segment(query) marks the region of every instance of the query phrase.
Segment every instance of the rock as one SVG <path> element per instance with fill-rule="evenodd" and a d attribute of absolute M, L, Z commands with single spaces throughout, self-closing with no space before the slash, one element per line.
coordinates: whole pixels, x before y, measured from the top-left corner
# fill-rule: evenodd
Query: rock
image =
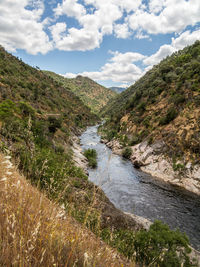
<path fill-rule="evenodd" d="M 72 151 L 73 149 L 73 159 L 75 163 L 76 166 L 81 168 L 81 170 L 82 168 L 84 172 L 87 176 L 89 174 L 87 168 L 88 170 L 88 163 L 86 158 L 82 153 L 82 149 L 79 143 L 79 138 L 77 136 L 73 136 L 72 140 L 73 142 Z"/>
<path fill-rule="evenodd" d="M 133 214 L 125 212 L 124 213 L 128 215 L 132 218 L 140 225 L 141 225 L 142 228 L 146 230 L 149 230 L 150 226 L 152 223 L 151 221 L 143 217 Z"/>
<path fill-rule="evenodd" d="M 139 168 L 146 165 L 145 164 L 145 163 L 139 160 L 135 159 L 136 160 L 132 160 L 132 162 L 135 168 Z"/>

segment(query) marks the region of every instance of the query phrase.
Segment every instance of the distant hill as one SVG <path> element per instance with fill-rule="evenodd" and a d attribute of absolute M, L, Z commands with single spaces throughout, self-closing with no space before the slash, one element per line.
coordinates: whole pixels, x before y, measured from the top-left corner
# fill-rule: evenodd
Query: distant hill
<path fill-rule="evenodd" d="M 171 56 L 163 60 L 149 71 L 133 85 L 109 102 L 101 114 L 108 116 L 110 119 L 105 126 L 109 134 L 110 140 L 114 137 L 122 141 L 124 145 L 134 145 L 146 140 L 150 145 L 160 140 L 165 146 L 162 151 L 173 163 L 173 168 L 183 170 L 186 166 L 193 166 L 200 163 L 199 157 L 200 149 L 200 61 L 200 41 L 196 41 L 192 46 L 189 46 L 180 51 L 176 52 Z"/>
<path fill-rule="evenodd" d="M 44 71 L 45 73 L 51 77 L 56 81 L 60 83 L 60 85 L 73 91 L 84 103 L 86 105 L 91 108 L 91 112 L 98 113 L 103 106 L 106 105 L 109 100 L 116 96 L 116 93 L 111 90 L 100 85 L 89 78 L 87 77 L 80 76 L 80 75 L 75 78 L 69 79 L 50 71 Z"/>
<path fill-rule="evenodd" d="M 83 103 L 70 89 L 66 89 L 51 78 L 44 74 L 43 72 L 31 67 L 23 62 L 17 58 L 8 53 L 0 46 L 0 101 L 4 100 L 9 99 L 17 103 L 24 101 L 31 105 L 39 114 L 46 114 L 51 113 L 60 114 L 64 114 L 65 119 L 69 127 L 76 128 L 79 119 L 79 124 L 83 126 L 88 124 L 90 120 L 94 120 L 95 116 L 91 114 L 90 109 L 86 106 Z"/>
<path fill-rule="evenodd" d="M 125 90 L 126 90 L 126 88 L 120 87 L 112 87 L 108 88 L 115 92 L 119 94 Z"/>

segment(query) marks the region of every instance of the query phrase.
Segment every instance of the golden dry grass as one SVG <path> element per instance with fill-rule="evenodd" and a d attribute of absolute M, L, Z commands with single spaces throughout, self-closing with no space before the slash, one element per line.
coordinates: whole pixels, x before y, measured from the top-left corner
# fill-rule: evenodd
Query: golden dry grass
<path fill-rule="evenodd" d="M 50 201 L 39 191 L 28 183 L 26 179 L 18 173 L 18 172 L 12 165 L 9 158 L 0 154 L 0 266 L 92 266 L 134 266 L 134 264 L 129 263 L 124 259 L 115 251 L 106 245 L 99 239 L 68 215 L 66 215 L 63 209 Z"/>

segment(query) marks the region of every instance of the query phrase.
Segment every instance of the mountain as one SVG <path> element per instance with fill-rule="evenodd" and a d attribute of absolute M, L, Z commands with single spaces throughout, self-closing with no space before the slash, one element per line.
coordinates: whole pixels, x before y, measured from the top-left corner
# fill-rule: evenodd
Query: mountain
<path fill-rule="evenodd" d="M 43 73 L 43 72 L 31 67 L 5 51 L 1 46 L 0 49 L 0 99 L 1 101 L 9 99 L 16 103 L 24 101 L 32 106 L 38 114 L 49 114 L 47 113 L 60 114 L 71 129 L 76 127 L 79 123 L 79 126 L 85 126 L 92 121 L 96 120 L 96 116 L 91 113 L 89 108 L 83 104 L 83 103 L 72 91 L 61 86 L 54 80 Z"/>
<path fill-rule="evenodd" d="M 120 87 L 110 87 L 109 89 L 119 94 L 125 90 L 126 90 L 126 88 Z"/>
<path fill-rule="evenodd" d="M 104 127 L 104 132 L 110 141 L 113 137 L 118 140 L 125 146 L 130 145 L 135 152 L 133 157 L 136 157 L 135 162 L 136 165 L 146 165 L 143 169 L 155 175 L 165 177 L 173 183 L 178 184 L 196 193 L 200 193 L 200 183 L 199 179 L 200 167 L 199 155 L 200 151 L 200 119 L 200 41 L 196 41 L 192 46 L 189 46 L 180 51 L 176 52 L 171 56 L 163 60 L 159 64 L 155 66 L 133 85 L 109 102 L 102 112 L 103 115 L 110 118 Z M 150 148 L 155 150 L 156 144 L 158 151 L 153 154 L 160 154 L 160 159 L 156 158 L 157 161 L 164 164 L 162 175 L 149 169 L 156 167 L 150 161 L 153 157 Z M 139 157 L 139 146 L 134 146 L 141 143 L 141 155 L 143 150 L 143 155 L 149 151 L 149 156 Z M 141 160 L 140 164 L 137 161 Z"/>
<path fill-rule="evenodd" d="M 100 85 L 87 77 L 80 76 L 80 75 L 75 78 L 69 79 L 55 73 L 48 71 L 44 71 L 44 72 L 62 85 L 63 87 L 68 88 L 74 92 L 84 103 L 86 105 L 91 108 L 91 112 L 98 113 L 103 106 L 112 98 L 115 97 L 116 93 L 111 90 Z"/>
<path fill-rule="evenodd" d="M 79 262 L 81 266 L 88 263 L 88 257 L 94 256 L 92 265 L 97 263 L 95 254 L 98 250 L 88 252 L 88 245 L 81 242 L 89 236 L 93 236 L 94 244 L 95 248 L 99 239 L 102 248 L 105 247 L 101 258 L 107 258 L 112 266 L 129 266 L 128 260 L 116 255 L 116 251 L 108 253 L 108 250 L 102 240 L 112 246 L 125 256 L 131 258 L 133 253 L 129 238 L 133 236 L 133 230 L 140 229 L 141 225 L 136 220 L 119 210 L 111 203 L 102 190 L 90 182 L 84 170 L 77 166 L 75 160 L 79 157 L 79 161 L 86 162 L 79 145 L 77 135 L 81 133 L 85 127 L 98 122 L 99 120 L 70 89 L 64 88 L 60 84 L 40 70 L 31 67 L 10 54 L 0 47 L 0 151 L 5 155 L 0 154 L 1 202 L 7 204 L 1 210 L 1 216 L 0 227 L 5 230 L 1 237 L 0 253 L 5 256 L 0 258 L 0 266 L 9 266 L 11 261 L 19 261 L 25 265 L 36 265 L 36 258 L 41 263 L 44 255 L 48 266 L 56 265 L 63 266 L 68 262 L 70 266 Z M 69 231 L 63 231 L 69 221 L 72 221 Z M 113 252 L 117 260 L 112 261 Z M 60 210 L 58 215 L 53 212 Z M 118 242 L 119 234 L 122 241 Z M 83 246 L 79 246 L 79 239 Z M 24 176 L 19 178 L 19 173 Z M 36 247 L 39 254 L 35 253 Z M 14 225 L 10 228 L 10 222 Z M 98 241 L 94 235 L 98 235 Z M 11 221 L 6 219 L 12 217 Z"/>

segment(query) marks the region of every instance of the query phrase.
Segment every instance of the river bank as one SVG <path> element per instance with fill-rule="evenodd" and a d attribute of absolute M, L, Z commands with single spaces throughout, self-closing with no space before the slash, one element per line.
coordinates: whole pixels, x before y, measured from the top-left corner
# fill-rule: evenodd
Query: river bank
<path fill-rule="evenodd" d="M 151 221 L 143 217 L 128 213 L 123 212 L 118 209 L 108 200 L 106 201 L 106 205 L 103 209 L 106 215 L 106 220 L 111 220 L 115 223 L 113 219 L 114 217 L 119 222 L 121 221 L 122 225 L 125 224 L 128 228 L 132 228 L 135 230 L 144 229 L 148 230 L 150 226 L 152 223 Z M 75 136 L 75 134 L 72 138 L 73 146 L 72 144 L 73 158 L 76 166 L 81 168 L 87 176 L 89 175 L 88 168 L 88 163 L 87 159 L 83 154 L 84 149 L 82 147 L 80 143 L 80 136 Z M 101 190 L 100 188 L 97 190 Z"/>
<path fill-rule="evenodd" d="M 164 154 L 166 148 L 164 142 L 158 142 L 150 145 L 145 141 L 133 146 L 131 146 L 132 152 L 130 159 L 134 167 L 138 168 L 142 171 L 146 173 L 150 174 L 154 177 L 172 185 L 176 186 L 195 194 L 200 196 L 200 167 L 198 164 L 194 165 L 190 162 L 186 164 L 180 161 L 174 163 L 168 158 L 166 158 Z M 122 145 L 116 140 L 108 141 L 104 139 L 100 139 L 102 143 L 106 144 L 106 146 L 112 149 L 113 153 L 118 155 L 122 155 L 123 149 Z"/>
<path fill-rule="evenodd" d="M 80 141 L 82 149 L 92 148 L 96 150 L 98 155 L 98 167 L 95 169 L 88 169 L 89 173 L 89 180 L 102 189 L 106 195 L 116 208 L 126 213 L 137 215 L 150 221 L 154 221 L 156 219 L 161 220 L 169 225 L 173 229 L 179 228 L 183 232 L 185 232 L 190 238 L 192 245 L 199 250 L 200 246 L 199 238 L 200 234 L 200 228 L 199 224 L 200 218 L 200 200 L 198 196 L 188 192 L 190 191 L 181 190 L 177 187 L 158 179 L 156 179 L 150 175 L 134 168 L 132 163 L 117 155 L 121 148 L 118 147 L 114 154 L 111 149 L 101 142 L 100 137 L 97 133 L 97 125 L 89 128 L 80 136 Z"/>

